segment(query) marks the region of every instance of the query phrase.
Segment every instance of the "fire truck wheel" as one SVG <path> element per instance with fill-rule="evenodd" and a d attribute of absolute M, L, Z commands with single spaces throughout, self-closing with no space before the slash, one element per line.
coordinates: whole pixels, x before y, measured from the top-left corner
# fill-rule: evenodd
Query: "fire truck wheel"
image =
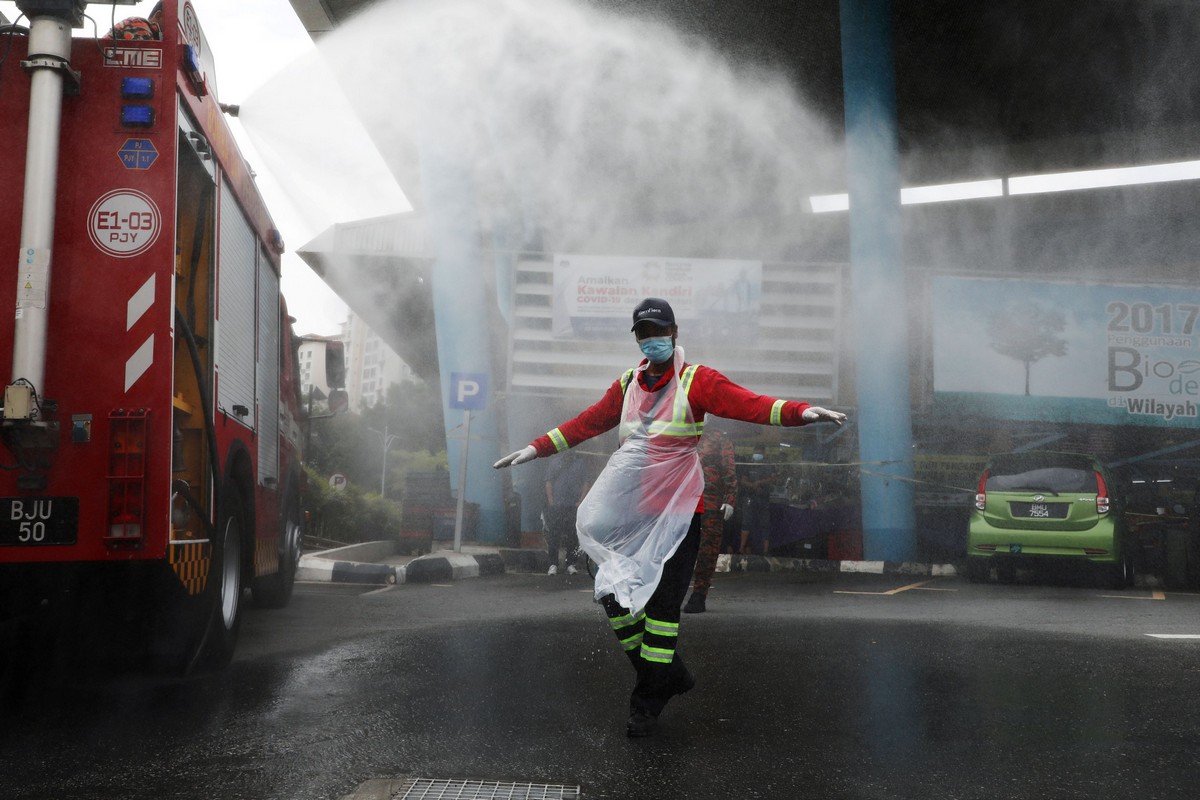
<path fill-rule="evenodd" d="M 222 496 L 222 508 L 220 522 L 213 545 L 208 594 L 209 608 L 207 623 L 196 659 L 196 667 L 204 670 L 224 668 L 232 658 L 241 624 L 242 598 L 242 570 L 244 539 L 244 526 L 241 498 L 235 487 L 227 485 Z"/>
<path fill-rule="evenodd" d="M 282 608 L 288 605 L 292 595 L 301 552 L 301 543 L 303 528 L 299 494 L 294 481 L 290 481 L 282 507 L 279 555 L 279 568 L 277 572 L 256 578 L 252 585 L 252 593 L 256 605 L 265 608 Z"/>

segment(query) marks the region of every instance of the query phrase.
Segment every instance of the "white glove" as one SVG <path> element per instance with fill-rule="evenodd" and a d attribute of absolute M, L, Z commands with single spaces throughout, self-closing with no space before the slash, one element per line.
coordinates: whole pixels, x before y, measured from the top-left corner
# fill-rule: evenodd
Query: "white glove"
<path fill-rule="evenodd" d="M 846 415 L 840 412 L 833 411 L 820 407 L 812 406 L 802 411 L 802 417 L 803 421 L 808 422 L 828 421 L 833 422 L 840 426 L 847 419 Z"/>
<path fill-rule="evenodd" d="M 727 503 L 722 504 L 720 508 L 723 513 L 724 520 L 727 521 L 731 518 L 734 512 L 734 507 Z"/>
<path fill-rule="evenodd" d="M 492 466 L 496 469 L 500 469 L 534 460 L 537 456 L 537 451 L 531 444 L 520 450 L 509 454 L 498 461 Z"/>

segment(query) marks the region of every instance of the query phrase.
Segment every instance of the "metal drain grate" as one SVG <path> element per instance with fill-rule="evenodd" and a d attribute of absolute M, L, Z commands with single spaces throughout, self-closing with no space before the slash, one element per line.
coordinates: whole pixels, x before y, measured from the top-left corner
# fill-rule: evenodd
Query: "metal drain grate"
<path fill-rule="evenodd" d="M 581 796 L 579 786 L 540 784 L 448 779 L 414 778 L 405 791 L 395 796 L 395 800 L 575 800 Z"/>

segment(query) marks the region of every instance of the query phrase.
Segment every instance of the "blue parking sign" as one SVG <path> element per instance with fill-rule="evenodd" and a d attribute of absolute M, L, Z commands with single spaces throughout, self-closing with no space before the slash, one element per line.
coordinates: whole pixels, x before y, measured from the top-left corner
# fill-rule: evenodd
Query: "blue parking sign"
<path fill-rule="evenodd" d="M 451 382 L 449 404 L 450 409 L 473 410 L 481 410 L 485 408 L 488 383 L 487 375 L 480 373 L 451 373 Z"/>

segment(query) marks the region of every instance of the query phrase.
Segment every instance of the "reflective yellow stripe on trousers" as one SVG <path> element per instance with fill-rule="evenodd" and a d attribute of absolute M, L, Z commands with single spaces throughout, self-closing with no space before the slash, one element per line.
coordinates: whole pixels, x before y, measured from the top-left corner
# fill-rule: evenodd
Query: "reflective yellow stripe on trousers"
<path fill-rule="evenodd" d="M 644 636 L 641 648 L 641 656 L 644 660 L 666 664 L 671 663 L 674 657 L 675 647 L 679 633 L 679 623 L 654 619 L 646 616 L 644 630 Z"/>

